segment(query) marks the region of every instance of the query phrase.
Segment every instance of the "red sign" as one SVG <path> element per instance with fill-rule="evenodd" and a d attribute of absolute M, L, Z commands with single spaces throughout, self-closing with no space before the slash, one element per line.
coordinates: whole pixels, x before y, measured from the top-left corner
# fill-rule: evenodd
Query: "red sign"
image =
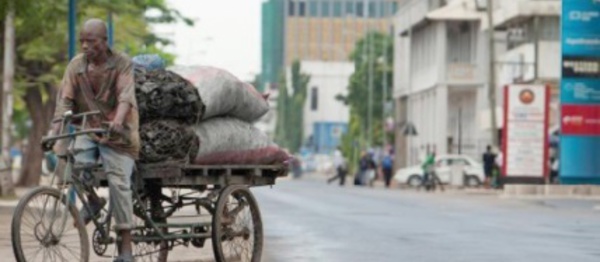
<path fill-rule="evenodd" d="M 600 105 L 562 105 L 562 124 L 561 133 L 564 135 L 579 135 L 600 136 Z"/>

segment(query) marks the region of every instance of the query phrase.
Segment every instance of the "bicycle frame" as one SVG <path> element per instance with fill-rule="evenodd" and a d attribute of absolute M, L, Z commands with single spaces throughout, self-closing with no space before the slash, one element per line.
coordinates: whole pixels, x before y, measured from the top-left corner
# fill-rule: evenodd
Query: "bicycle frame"
<path fill-rule="evenodd" d="M 51 137 L 46 137 L 42 139 L 43 143 L 50 141 L 56 141 L 65 139 L 69 139 L 69 145 L 65 155 L 61 157 L 66 158 L 67 166 L 62 175 L 62 184 L 57 187 L 61 191 L 67 188 L 68 198 L 65 202 L 65 206 L 61 218 L 60 234 L 64 231 L 68 211 L 70 207 L 75 205 L 76 199 L 74 199 L 75 194 L 80 199 L 84 207 L 88 213 L 93 213 L 82 192 L 96 194 L 93 190 L 88 190 L 74 170 L 75 164 L 75 140 L 77 136 L 92 134 L 109 134 L 106 130 L 97 128 L 93 129 L 83 129 L 75 132 L 68 132 L 67 128 L 76 119 L 82 119 L 81 127 L 85 128 L 88 121 L 88 117 L 101 114 L 99 111 L 95 111 L 74 115 L 69 110 L 62 118 L 54 119 L 51 123 L 61 123 L 59 134 Z M 103 239 L 108 239 L 109 233 L 97 219 L 92 219 L 97 229 L 99 229 Z M 107 226 L 106 229 L 110 228 L 110 224 L 111 208 L 109 208 L 106 221 Z M 50 184 L 54 185 L 57 173 L 53 172 Z M 52 217 L 49 229 L 53 227 L 57 217 Z M 60 193 L 58 203 L 62 202 L 65 194 Z M 42 214 L 45 214 L 47 203 L 44 203 Z M 84 167 L 80 172 L 80 174 L 86 171 Z M 65 188 L 61 188 L 67 185 L 69 185 Z M 47 234 L 44 238 L 48 237 Z M 48 231 L 48 234 L 52 231 Z"/>

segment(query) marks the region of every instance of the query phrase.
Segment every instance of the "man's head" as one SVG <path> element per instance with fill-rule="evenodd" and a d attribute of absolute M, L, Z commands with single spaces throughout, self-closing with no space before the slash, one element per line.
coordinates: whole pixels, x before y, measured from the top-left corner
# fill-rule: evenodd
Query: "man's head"
<path fill-rule="evenodd" d="M 82 50 L 88 59 L 94 60 L 101 56 L 108 49 L 107 36 L 107 28 L 105 24 L 102 20 L 93 18 L 95 19 L 90 19 L 85 22 L 80 32 L 80 36 L 79 40 L 81 45 Z"/>
<path fill-rule="evenodd" d="M 491 145 L 488 145 L 486 149 L 488 151 L 486 152 L 491 152 L 492 148 Z"/>

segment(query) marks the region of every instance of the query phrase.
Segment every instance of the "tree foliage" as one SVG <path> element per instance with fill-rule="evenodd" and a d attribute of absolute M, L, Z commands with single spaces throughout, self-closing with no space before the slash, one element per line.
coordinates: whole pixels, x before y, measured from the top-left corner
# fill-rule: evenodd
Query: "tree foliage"
<path fill-rule="evenodd" d="M 19 131 L 29 131 L 19 135 L 27 136 L 28 146 L 23 160 L 25 164 L 18 183 L 22 185 L 33 185 L 38 183 L 41 166 L 42 153 L 39 146 L 40 139 L 45 134 L 54 111 L 56 94 L 68 61 L 67 53 L 68 49 L 68 0 L 50 0 L 46 1 L 30 0 L 14 0 L 15 16 L 16 49 L 15 100 L 15 113 L 13 118 Z M 112 11 L 114 24 L 114 41 L 116 50 L 125 52 L 132 56 L 142 53 L 158 53 L 165 57 L 168 63 L 173 63 L 174 56 L 160 51 L 157 44 L 165 44 L 169 42 L 151 33 L 149 27 L 151 23 L 165 23 L 182 20 L 191 25 L 191 20 L 183 17 L 175 10 L 169 8 L 163 0 L 87 0 L 77 2 L 77 13 L 78 29 L 84 20 L 95 17 L 105 20 Z M 0 23 L 4 19 L 8 1 L 0 1 Z M 144 15 L 150 10 L 157 10 L 156 15 L 151 17 Z"/>
<path fill-rule="evenodd" d="M 373 77 L 372 104 L 372 125 L 371 127 L 373 142 L 371 146 L 382 145 L 384 135 L 392 136 L 384 132 L 383 123 L 383 100 L 384 76 L 387 80 L 385 101 L 389 101 L 392 97 L 393 75 L 393 39 L 388 35 L 377 32 L 370 32 L 356 43 L 350 58 L 354 62 L 355 72 L 351 75 L 348 88 L 348 92 L 346 96 L 338 95 L 337 99 L 350 107 L 350 121 L 348 131 L 342 139 L 342 149 L 346 157 L 350 159 L 354 159 L 359 155 L 356 151 L 367 146 L 367 141 L 369 105 L 368 101 L 369 93 L 369 81 L 370 63 L 372 63 L 372 70 L 370 75 Z"/>
<path fill-rule="evenodd" d="M 301 71 L 301 65 L 299 61 L 294 61 L 291 67 L 290 73 L 291 77 L 292 92 L 290 95 L 285 74 L 280 78 L 279 89 L 277 104 L 277 118 L 275 135 L 275 139 L 278 144 L 288 149 L 292 152 L 298 152 L 303 142 L 303 135 L 304 107 L 307 95 L 307 87 L 310 81 L 310 76 Z"/>

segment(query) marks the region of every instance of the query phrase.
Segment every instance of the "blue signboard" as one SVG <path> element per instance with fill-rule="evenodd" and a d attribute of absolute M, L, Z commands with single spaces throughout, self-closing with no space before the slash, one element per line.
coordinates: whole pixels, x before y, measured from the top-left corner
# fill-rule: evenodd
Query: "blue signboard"
<path fill-rule="evenodd" d="M 600 184 L 600 0 L 563 0 L 562 5 L 562 60 L 561 67 L 562 71 L 561 90 L 561 128 L 560 151 L 560 179 L 563 184 Z"/>

